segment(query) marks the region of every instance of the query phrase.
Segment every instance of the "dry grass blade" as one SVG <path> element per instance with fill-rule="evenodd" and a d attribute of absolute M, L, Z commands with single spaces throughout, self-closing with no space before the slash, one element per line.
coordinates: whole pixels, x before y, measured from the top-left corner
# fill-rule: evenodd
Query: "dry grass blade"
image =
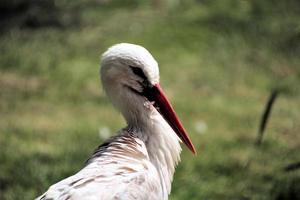
<path fill-rule="evenodd" d="M 279 92 L 277 89 L 274 89 L 269 97 L 260 121 L 259 131 L 256 140 L 256 144 L 257 146 L 261 145 L 265 129 L 272 109 L 272 107 L 275 101 L 278 96 Z"/>

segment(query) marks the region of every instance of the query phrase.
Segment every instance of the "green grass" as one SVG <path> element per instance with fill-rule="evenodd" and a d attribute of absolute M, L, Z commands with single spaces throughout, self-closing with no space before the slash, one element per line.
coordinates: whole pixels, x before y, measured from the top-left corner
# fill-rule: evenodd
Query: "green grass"
<path fill-rule="evenodd" d="M 214 24 L 209 17 L 215 12 L 226 14 L 218 7 L 202 7 L 190 0 L 180 9 L 176 6 L 155 11 L 146 3 L 136 6 L 85 6 L 80 14 L 80 26 L 61 29 L 48 27 L 34 30 L 13 28 L 1 36 L 0 41 L 0 175 L 0 200 L 32 199 L 43 192 L 52 184 L 78 171 L 92 152 L 103 140 L 99 135 L 99 129 L 108 128 L 112 134 L 125 125 L 121 115 L 113 109 L 102 90 L 98 75 L 100 56 L 111 44 L 122 42 L 138 43 L 146 47 L 160 63 L 161 82 L 196 146 L 198 154 L 195 158 L 185 147 L 182 156 L 182 161 L 176 171 L 170 199 L 275 199 L 280 194 L 289 195 L 299 183 L 300 174 L 297 170 L 293 172 L 284 172 L 283 168 L 290 163 L 299 162 L 300 134 L 300 98 L 299 94 L 300 76 L 299 57 L 295 51 L 281 49 L 277 39 L 279 34 L 283 38 L 288 35 L 269 28 L 258 37 L 254 31 L 228 25 L 226 30 L 221 28 L 225 24 Z M 279 88 L 283 91 L 275 103 L 262 145 L 259 149 L 254 146 L 260 116 L 272 88 Z M 228 15 L 242 23 L 248 23 L 249 15 L 246 8 L 235 16 Z M 205 124 L 206 130 L 202 133 L 198 133 L 196 123 Z M 276 23 L 278 18 L 270 17 L 261 23 L 266 25 L 268 21 Z M 295 16 L 291 14 L 291 24 L 295 23 Z"/>

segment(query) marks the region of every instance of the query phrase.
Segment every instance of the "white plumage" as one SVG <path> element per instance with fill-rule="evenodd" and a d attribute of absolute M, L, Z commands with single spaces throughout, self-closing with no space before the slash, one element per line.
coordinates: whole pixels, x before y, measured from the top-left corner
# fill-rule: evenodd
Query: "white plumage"
<path fill-rule="evenodd" d="M 166 99 L 159 85 L 159 72 L 157 63 L 148 51 L 144 48 L 137 45 L 122 43 L 109 48 L 102 56 L 101 69 L 101 77 L 104 89 L 111 100 L 115 107 L 121 111 L 127 122 L 128 126 L 117 133 L 117 136 L 113 137 L 97 148 L 91 157 L 87 162 L 86 166 L 77 173 L 51 186 L 46 193 L 37 198 L 41 200 L 122 200 L 166 200 L 171 190 L 171 184 L 175 168 L 180 158 L 181 149 L 178 136 L 182 139 L 185 144 L 195 153 L 195 150 L 190 140 L 169 103 Z"/>

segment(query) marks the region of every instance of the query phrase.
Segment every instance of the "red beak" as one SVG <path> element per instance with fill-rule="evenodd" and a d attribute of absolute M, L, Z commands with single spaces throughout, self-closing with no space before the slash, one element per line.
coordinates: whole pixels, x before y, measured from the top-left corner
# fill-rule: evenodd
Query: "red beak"
<path fill-rule="evenodd" d="M 178 136 L 193 153 L 193 154 L 197 154 L 194 146 L 191 141 L 191 140 L 188 135 L 171 105 L 171 104 L 167 98 L 159 84 L 155 84 L 151 89 L 149 89 L 143 93 L 147 98 L 149 101 L 154 102 L 154 106 L 160 113 L 172 128 L 174 131 Z"/>

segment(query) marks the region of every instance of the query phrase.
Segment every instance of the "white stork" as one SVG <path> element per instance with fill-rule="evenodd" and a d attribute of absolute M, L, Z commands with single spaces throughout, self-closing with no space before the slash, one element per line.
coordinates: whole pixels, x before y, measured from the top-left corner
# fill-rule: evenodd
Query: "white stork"
<path fill-rule="evenodd" d="M 159 73 L 158 64 L 149 52 L 145 48 L 133 44 L 124 43 L 115 45 L 110 48 L 103 54 L 100 73 L 104 89 L 115 107 L 121 111 L 128 125 L 103 144 L 99 146 L 88 160 L 84 168 L 74 175 L 67 178 L 51 186 L 44 194 L 36 199 L 40 200 L 159 200 L 167 200 L 171 189 L 171 184 L 175 168 L 180 159 L 181 148 L 179 142 L 183 141 L 194 154 L 196 153 L 194 146 L 159 84 Z"/>

